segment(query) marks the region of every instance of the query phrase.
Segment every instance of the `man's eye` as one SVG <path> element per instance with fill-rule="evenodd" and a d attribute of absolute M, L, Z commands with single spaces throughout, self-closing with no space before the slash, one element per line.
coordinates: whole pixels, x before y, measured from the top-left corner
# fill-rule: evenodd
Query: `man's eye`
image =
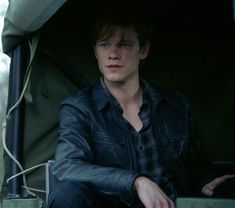
<path fill-rule="evenodd" d="M 108 43 L 104 42 L 100 43 L 99 46 L 103 48 L 106 48 L 110 45 Z"/>
<path fill-rule="evenodd" d="M 124 43 L 120 43 L 120 47 L 127 48 L 131 46 L 131 45 L 132 44 L 128 43 L 122 42 Z"/>

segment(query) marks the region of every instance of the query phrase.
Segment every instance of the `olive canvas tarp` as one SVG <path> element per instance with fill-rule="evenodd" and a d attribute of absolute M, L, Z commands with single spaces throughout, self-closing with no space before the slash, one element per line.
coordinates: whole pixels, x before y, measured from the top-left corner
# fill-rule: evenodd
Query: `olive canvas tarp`
<path fill-rule="evenodd" d="M 197 121 L 202 138 L 202 142 L 208 156 L 213 160 L 234 161 L 235 157 L 235 127 L 234 123 L 235 107 L 235 61 L 233 53 L 235 45 L 234 24 L 232 18 L 231 1 L 225 1 L 219 4 L 211 0 L 205 1 L 200 0 L 195 4 L 184 1 L 169 0 L 164 3 L 157 2 L 156 6 L 149 1 L 143 1 L 153 14 L 154 19 L 157 23 L 151 52 L 141 72 L 142 76 L 153 83 L 169 88 L 173 88 L 181 91 L 188 97 Z M 59 0 L 55 1 L 49 0 L 40 1 L 24 0 L 11 0 L 5 19 L 2 41 L 4 52 L 11 56 L 16 46 L 24 45 L 26 57 L 30 57 L 27 40 L 38 34 L 39 40 L 35 56 L 33 60 L 30 81 L 23 102 L 24 107 L 22 119 L 23 127 L 23 132 L 21 136 L 21 162 L 25 169 L 44 163 L 54 158 L 57 134 L 59 104 L 65 97 L 88 84 L 96 81 L 99 77 L 90 37 L 91 28 L 99 11 L 100 2 L 92 1 L 81 2 L 72 0 L 68 1 Z M 34 188 L 45 189 L 45 182 L 44 167 L 32 171 L 27 174 L 28 185 Z M 7 138 L 9 146 L 10 138 Z"/>
<path fill-rule="evenodd" d="M 38 1 L 24 0 L 10 0 L 9 3 L 8 10 L 4 22 L 4 29 L 2 35 L 2 39 L 3 51 L 6 52 L 12 49 L 24 39 L 25 39 L 26 35 L 37 30 L 45 24 L 48 20 L 67 0 L 59 0 L 55 1 L 51 0 Z"/>

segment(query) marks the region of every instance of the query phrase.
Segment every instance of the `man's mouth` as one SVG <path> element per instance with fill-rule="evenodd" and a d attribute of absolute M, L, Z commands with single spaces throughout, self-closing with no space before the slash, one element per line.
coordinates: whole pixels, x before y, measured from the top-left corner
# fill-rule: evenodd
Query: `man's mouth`
<path fill-rule="evenodd" d="M 111 64 L 106 66 L 108 67 L 106 68 L 119 68 L 123 66 L 115 64 Z"/>

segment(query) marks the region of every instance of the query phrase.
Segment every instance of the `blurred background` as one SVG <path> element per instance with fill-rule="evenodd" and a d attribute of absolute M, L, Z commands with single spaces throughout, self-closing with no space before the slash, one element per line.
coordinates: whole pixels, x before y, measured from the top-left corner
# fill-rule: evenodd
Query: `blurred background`
<path fill-rule="evenodd" d="M 2 52 L 2 43 L 0 43 L 0 124 L 1 122 L 0 129 L 0 154 L 0 185 L 2 184 L 3 178 L 4 168 L 3 163 L 3 159 L 2 155 L 3 155 L 2 136 L 2 125 L 4 118 L 6 109 L 7 99 L 8 79 L 9 71 L 9 67 L 10 59 L 7 55 Z M 1 35 L 4 21 L 4 17 L 8 4 L 8 0 L 0 0 L 0 33 Z"/>

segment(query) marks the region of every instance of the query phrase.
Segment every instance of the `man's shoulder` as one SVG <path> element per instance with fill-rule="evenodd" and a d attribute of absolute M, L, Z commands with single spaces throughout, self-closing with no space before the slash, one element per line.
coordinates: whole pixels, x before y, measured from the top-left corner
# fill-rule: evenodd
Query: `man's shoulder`
<path fill-rule="evenodd" d="M 83 103 L 87 102 L 90 96 L 91 92 L 91 87 L 86 87 L 78 90 L 74 93 L 64 98 L 64 99 L 61 103 L 61 105 L 68 104 L 75 104 L 79 103 L 81 105 Z"/>
<path fill-rule="evenodd" d="M 154 89 L 155 89 L 157 94 L 159 95 L 160 99 L 157 100 L 160 100 L 158 108 L 164 111 L 170 113 L 166 115 L 172 115 L 170 116 L 176 115 L 180 115 L 179 119 L 183 115 L 189 114 L 188 113 L 190 109 L 191 109 L 190 104 L 187 98 L 184 94 L 184 93 L 176 89 L 172 89 L 158 86 L 155 86 Z"/>
<path fill-rule="evenodd" d="M 181 98 L 185 99 L 185 94 L 181 91 L 176 89 L 164 87 L 159 85 L 157 85 L 153 83 L 148 83 L 148 85 L 152 94 L 155 94 L 153 95 L 158 96 L 165 99 L 174 99 L 178 98 L 183 99 Z"/>
<path fill-rule="evenodd" d="M 163 106 L 168 106 L 173 109 L 177 108 L 178 109 L 184 110 L 189 108 L 190 104 L 185 94 L 181 91 L 176 89 L 170 88 L 165 87 L 150 83 L 149 82 L 148 86 L 150 94 L 150 98 L 152 101 L 153 102 L 164 101 L 160 103 L 166 103 L 168 104 Z"/>

